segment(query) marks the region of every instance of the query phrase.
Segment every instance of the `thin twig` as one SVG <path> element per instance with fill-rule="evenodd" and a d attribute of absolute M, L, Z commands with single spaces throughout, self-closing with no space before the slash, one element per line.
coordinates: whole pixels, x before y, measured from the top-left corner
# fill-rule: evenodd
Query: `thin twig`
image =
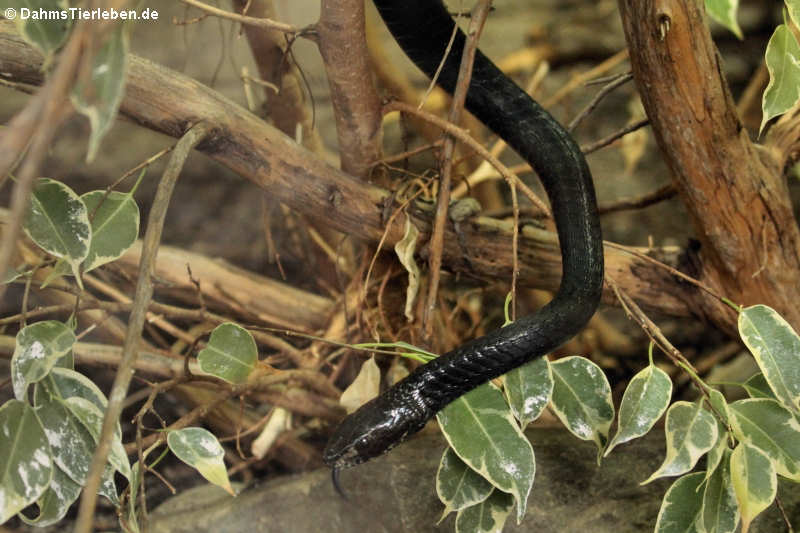
<path fill-rule="evenodd" d="M 197 8 L 209 14 L 214 16 L 231 20 L 243 24 L 282 32 L 295 35 L 301 35 L 310 32 L 310 27 L 303 28 L 280 22 L 264 18 L 258 18 L 241 15 L 212 6 L 196 0 L 179 0 L 186 4 Z"/>
<path fill-rule="evenodd" d="M 509 183 L 519 187 L 522 192 L 531 202 L 536 207 L 550 219 L 552 216 L 550 210 L 538 196 L 502 163 L 463 129 L 433 114 L 418 110 L 412 106 L 398 101 L 393 101 L 386 104 L 383 109 L 385 114 L 395 111 L 414 115 L 436 126 L 456 138 L 474 151 L 481 157 L 489 162 Z"/>
<path fill-rule="evenodd" d="M 636 257 L 653 264 L 668 271 L 673 275 L 680 278 L 704 291 L 713 297 L 733 307 L 738 307 L 733 303 L 729 299 L 721 295 L 700 281 L 687 275 L 668 265 L 633 248 L 609 241 L 604 241 L 604 245 L 630 254 Z"/>
<path fill-rule="evenodd" d="M 623 74 L 612 77 L 611 81 L 597 92 L 597 93 L 594 97 L 576 117 L 568 124 L 566 128 L 568 132 L 573 132 L 576 127 L 596 108 L 603 99 L 606 96 L 618 87 L 633 79 L 631 71 Z"/>
<path fill-rule="evenodd" d="M 613 279 L 606 275 L 605 282 L 611 287 L 627 316 L 638 324 L 649 338 L 672 360 L 675 365 L 686 370 L 701 392 L 708 397 L 707 386 L 698 378 L 696 369 L 693 366 L 678 349 L 673 346 L 658 327 L 641 309 L 632 298 L 619 287 Z"/>
<path fill-rule="evenodd" d="M 453 198 L 463 198 L 468 192 L 468 191 L 484 181 L 502 177 L 492 169 L 492 165 L 488 161 L 484 161 L 463 180 L 459 184 L 453 191 Z M 534 73 L 525 89 L 527 94 L 533 97 L 549 71 L 549 64 L 543 60 Z M 492 146 L 489 153 L 496 158 L 499 158 L 507 147 L 507 143 L 502 138 L 498 138 Z M 511 167 L 510 171 L 516 175 L 522 172 L 516 169 L 522 166 L 518 165 L 517 167 Z M 525 172 L 532 172 L 531 166 L 527 164 L 521 165 L 526 168 Z"/>
<path fill-rule="evenodd" d="M 611 144 L 622 137 L 649 124 L 649 118 L 645 118 L 628 125 L 606 137 L 590 144 L 581 146 L 581 150 L 584 155 L 589 154 Z"/>
<path fill-rule="evenodd" d="M 543 102 L 543 108 L 549 109 L 558 103 L 573 91 L 588 81 L 593 79 L 615 67 L 628 58 L 628 49 L 624 48 L 588 71 L 579 74 L 573 78 L 548 99 Z"/>
<path fill-rule="evenodd" d="M 133 373 L 144 321 L 153 290 L 151 274 L 172 192 L 185 162 L 194 147 L 206 137 L 209 131 L 209 126 L 202 123 L 189 129 L 177 144 L 157 190 L 151 210 L 142 249 L 139 272 L 134 301 L 134 306 L 130 315 L 124 343 L 122 361 L 118 369 L 109 398 L 101 432 L 80 503 L 74 533 L 91 533 L 92 521 L 96 504 L 98 491 L 109 453 L 114 432 Z"/>
<path fill-rule="evenodd" d="M 422 330 L 426 339 L 430 340 L 432 333 L 432 315 L 436 307 L 443 251 L 445 229 L 447 224 L 452 178 L 452 162 L 456 140 L 453 136 L 448 135 L 445 139 L 441 159 L 441 172 L 436 210 L 429 245 L 429 279 L 427 297 L 422 319 Z M 474 60 L 480 35 L 489 12 L 491 0 L 478 0 L 474 8 L 462 54 L 457 83 L 454 92 L 449 118 L 450 123 L 459 124 L 471 80 Z"/>
<path fill-rule="evenodd" d="M 598 206 L 598 210 L 601 215 L 625 210 L 638 209 L 646 207 L 674 197 L 677 192 L 673 184 L 669 183 L 653 191 L 649 192 L 637 197 L 622 198 L 612 203 Z"/>

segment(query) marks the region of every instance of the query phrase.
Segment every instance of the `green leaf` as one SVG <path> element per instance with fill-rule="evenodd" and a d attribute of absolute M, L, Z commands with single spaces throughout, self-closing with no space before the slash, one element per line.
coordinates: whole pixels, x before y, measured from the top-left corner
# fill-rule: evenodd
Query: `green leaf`
<path fill-rule="evenodd" d="M 468 465 L 502 491 L 511 493 L 516 501 L 518 522 L 522 521 L 535 473 L 535 461 L 532 447 L 516 423 L 499 389 L 490 382 L 474 389 L 451 403 L 437 414 L 437 419 L 448 442 L 458 456 Z"/>
<path fill-rule="evenodd" d="M 722 25 L 736 35 L 740 40 L 744 37 L 736 19 L 738 7 L 738 0 L 705 0 L 706 9 L 710 17 Z"/>
<path fill-rule="evenodd" d="M 747 380 L 742 386 L 751 398 L 765 398 L 777 400 L 775 395 L 770 388 L 763 374 L 759 372 Z"/>
<path fill-rule="evenodd" d="M 77 499 L 81 491 L 81 485 L 77 484 L 65 473 L 59 467 L 54 465 L 52 479 L 45 493 L 35 502 L 40 511 L 36 517 L 29 517 L 20 511 L 19 516 L 26 524 L 45 527 L 56 523 L 63 519 L 70 507 Z"/>
<path fill-rule="evenodd" d="M 646 484 L 660 477 L 680 475 L 691 470 L 702 455 L 709 451 L 717 441 L 718 437 L 717 421 L 711 413 L 702 408 L 702 402 L 691 403 L 683 401 L 673 403 L 667 411 L 665 427 L 667 451 L 665 459 L 661 466 L 642 484 Z"/>
<path fill-rule="evenodd" d="M 544 410 L 552 397 L 553 387 L 553 376 L 549 361 L 544 356 L 521 366 L 504 375 L 504 391 L 512 412 L 522 428 L 538 418 Z"/>
<path fill-rule="evenodd" d="M 767 455 L 773 463 L 777 473 L 794 481 L 800 481 L 800 423 L 795 415 L 776 401 L 767 399 L 747 399 L 734 402 L 730 405 L 734 434 L 739 441 L 750 445 L 759 449 Z"/>
<path fill-rule="evenodd" d="M 84 422 L 76 418 L 74 412 L 70 410 L 66 400 L 75 397 L 82 398 L 92 403 L 100 413 L 104 413 L 107 406 L 107 399 L 100 389 L 90 380 L 81 374 L 71 369 L 55 367 L 43 382 L 48 393 L 65 407 L 71 418 L 80 426 L 84 427 L 91 438 L 91 431 L 83 426 Z M 124 477 L 130 479 L 131 471 L 121 440 L 121 427 L 117 422 L 109 460 L 114 460 L 114 465 Z M 94 438 L 91 443 L 91 456 L 94 452 Z M 65 471 L 69 472 L 63 465 L 59 464 Z M 82 483 L 82 481 L 73 477 L 75 481 Z"/>
<path fill-rule="evenodd" d="M 771 460 L 760 450 L 746 443 L 740 443 L 733 452 L 730 459 L 730 469 L 732 481 L 742 519 L 742 533 L 747 533 L 752 520 L 759 514 L 772 504 L 777 494 L 777 478 L 775 469 Z"/>
<path fill-rule="evenodd" d="M 619 411 L 617 432 L 605 452 L 605 457 L 617 445 L 645 435 L 661 417 L 667 409 L 672 395 L 672 383 L 668 375 L 662 370 L 651 364 L 633 377 L 624 392 Z"/>
<path fill-rule="evenodd" d="M 21 401 L 9 400 L 0 409 L 0 524 L 5 522 L 30 504 L 38 500 L 45 492 L 52 478 L 52 462 L 49 445 L 43 430 L 33 408 Z"/>
<path fill-rule="evenodd" d="M 30 238 L 41 248 L 52 255 L 67 261 L 79 284 L 81 283 L 78 268 L 79 264 L 87 257 L 91 240 L 91 228 L 86 207 L 79 197 L 67 186 L 57 181 L 47 178 L 41 178 L 36 181 L 31 199 L 31 204 L 24 221 L 23 228 Z"/>
<path fill-rule="evenodd" d="M 719 465 L 726 452 L 730 451 L 728 444 L 729 438 L 729 433 L 725 426 L 718 420 L 716 420 L 718 433 L 717 441 L 708 453 L 706 463 L 706 479 L 710 478 L 714 473 Z"/>
<path fill-rule="evenodd" d="M 68 0 L 6 0 L 3 5 L 16 9 L 16 17 L 14 21 L 18 31 L 26 41 L 39 50 L 45 57 L 48 63 L 53 53 L 63 44 L 69 32 L 72 20 L 67 11 L 62 11 L 64 18 L 54 19 L 43 19 L 31 17 L 23 18 L 21 9 L 25 8 L 38 13 L 40 8 L 50 12 L 59 11 L 69 7 Z"/>
<path fill-rule="evenodd" d="M 610 426 L 614 417 L 614 408 L 611 395 L 611 388 L 602 370 L 594 363 L 583 357 L 574 356 L 564 358 L 551 363 L 554 380 L 552 399 L 553 410 L 570 432 L 583 440 L 593 440 L 601 453 L 607 443 Z"/>
<path fill-rule="evenodd" d="M 69 397 L 64 400 L 65 405 L 72 415 L 78 419 L 93 437 L 95 444 L 99 442 L 102 430 L 104 414 L 96 405 L 89 400 L 81 397 Z M 112 443 L 108 459 L 109 464 L 116 470 L 122 473 L 130 473 L 130 465 L 121 440 L 121 432 L 116 431 L 113 437 Z"/>
<path fill-rule="evenodd" d="M 796 26 L 800 27 L 800 0 L 783 0 L 792 21 Z"/>
<path fill-rule="evenodd" d="M 118 23 L 106 42 L 94 56 L 89 81 L 80 79 L 72 89 L 71 99 L 77 110 L 89 118 L 92 130 L 89 142 L 87 161 L 92 161 L 97 153 L 101 140 L 113 123 L 124 93 L 128 61 L 129 38 L 127 25 Z"/>
<path fill-rule="evenodd" d="M 461 510 L 486 500 L 493 490 L 493 486 L 484 478 L 473 470 L 456 455 L 452 448 L 448 447 L 443 454 L 437 471 L 436 484 L 437 494 L 440 500 L 445 506 L 442 519 L 451 512 Z"/>
<path fill-rule="evenodd" d="M 788 323 L 774 310 L 764 305 L 756 305 L 744 309 L 739 315 L 738 326 L 741 337 L 751 352 L 775 396 L 788 408 L 796 410 L 800 409 L 800 338 Z"/>
<path fill-rule="evenodd" d="M 711 410 L 715 417 L 719 417 L 721 422 L 725 425 L 728 425 L 730 416 L 728 405 L 723 394 L 719 391 L 710 387 L 707 391 L 709 398 L 709 402 L 712 408 Z"/>
<path fill-rule="evenodd" d="M 698 490 L 704 480 L 704 472 L 699 472 L 682 476 L 675 481 L 664 496 L 657 520 L 655 533 L 700 533 L 697 524 L 701 514 L 703 496 Z"/>
<path fill-rule="evenodd" d="M 75 483 L 82 486 L 86 481 L 95 448 L 95 442 L 88 430 L 73 416 L 63 403 L 58 390 L 54 388 L 49 378 L 37 384 L 34 397 L 34 404 L 51 449 L 52 458 L 58 468 L 68 476 Z"/>
<path fill-rule="evenodd" d="M 212 332 L 207 346 L 197 354 L 200 368 L 203 372 L 210 374 L 232 383 L 241 383 L 245 381 L 255 366 L 258 356 L 256 344 L 251 334 L 239 325 L 229 322 L 218 325 Z"/>
<path fill-rule="evenodd" d="M 39 381 L 45 377 L 57 363 L 59 359 L 70 351 L 76 340 L 74 332 L 61 322 L 53 321 L 43 321 L 27 326 L 19 331 L 16 337 L 16 344 L 11 363 L 11 374 L 15 396 L 20 400 L 25 400 L 28 385 Z"/>
<path fill-rule="evenodd" d="M 781 24 L 775 30 L 768 43 L 765 56 L 766 65 L 770 76 L 770 80 L 762 98 L 762 121 L 759 132 L 763 131 L 764 127 L 769 120 L 784 113 L 793 107 L 800 97 L 800 46 L 792 32 L 786 24 Z"/>
<path fill-rule="evenodd" d="M 736 498 L 731 480 L 730 469 L 730 452 L 726 450 L 720 465 L 708 479 L 703 495 L 700 529 L 707 533 L 733 533 L 737 528 L 739 521 L 739 515 Z"/>
<path fill-rule="evenodd" d="M 102 265 L 115 260 L 122 256 L 134 243 L 139 233 L 140 216 L 139 209 L 131 193 L 124 193 L 112 191 L 106 196 L 106 191 L 92 191 L 81 196 L 91 218 L 92 238 L 89 251 L 84 263 L 83 272 L 88 272 Z"/>
<path fill-rule="evenodd" d="M 481 503 L 459 511 L 457 515 L 455 529 L 456 533 L 500 533 L 511 511 L 514 501 L 511 495 L 495 489 L 490 496 Z"/>
<path fill-rule="evenodd" d="M 223 459 L 224 451 L 215 436 L 203 428 L 191 427 L 169 432 L 167 438 L 168 445 L 171 451 L 181 460 L 194 468 L 210 482 L 221 487 L 233 496 L 234 493 L 228 478 Z"/>

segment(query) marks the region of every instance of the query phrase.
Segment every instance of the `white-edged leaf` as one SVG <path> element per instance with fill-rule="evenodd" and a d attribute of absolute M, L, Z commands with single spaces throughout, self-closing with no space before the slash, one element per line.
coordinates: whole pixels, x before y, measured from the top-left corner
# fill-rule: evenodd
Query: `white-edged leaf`
<path fill-rule="evenodd" d="M 655 533 L 700 533 L 697 524 L 700 517 L 702 508 L 703 494 L 698 490 L 704 480 L 704 471 L 685 475 L 677 479 L 668 490 L 663 499 L 661 507 L 659 512 L 655 529 Z"/>
<path fill-rule="evenodd" d="M 796 26 L 800 27 L 800 0 L 784 0 L 784 4 L 787 10 L 792 21 Z"/>
<path fill-rule="evenodd" d="M 81 485 L 77 484 L 65 473 L 58 466 L 54 465 L 52 479 L 45 493 L 36 502 L 38 513 L 35 517 L 29 517 L 22 512 L 17 515 L 27 524 L 43 527 L 57 523 L 64 518 L 70 507 L 77 499 L 81 491 Z"/>
<path fill-rule="evenodd" d="M 742 521 L 742 533 L 747 533 L 752 520 L 759 514 L 772 504 L 777 494 L 777 478 L 775 469 L 769 457 L 760 450 L 746 443 L 740 443 L 733 451 L 730 461 L 730 468 L 733 487 L 735 492 Z"/>
<path fill-rule="evenodd" d="M 104 414 L 91 400 L 75 396 L 64 399 L 65 405 L 72 415 L 76 417 L 84 426 L 92 436 L 96 444 L 98 444 L 102 429 Z M 116 470 L 124 474 L 130 472 L 130 465 L 121 440 L 121 433 L 118 431 L 114 434 L 108 458 L 108 462 Z"/>
<path fill-rule="evenodd" d="M 339 401 L 340 405 L 345 408 L 348 414 L 353 412 L 359 408 L 359 407 L 377 396 L 379 392 L 380 382 L 380 370 L 375 361 L 374 357 L 371 357 L 363 363 L 358 375 L 354 380 L 343 392 Z"/>
<path fill-rule="evenodd" d="M 51 371 L 61 357 L 67 354 L 72 348 L 76 340 L 74 332 L 61 322 L 51 320 L 34 323 L 21 329 L 16 336 L 16 345 L 11 361 L 11 374 L 15 396 L 20 400 L 25 400 L 28 385 L 40 381 Z"/>
<path fill-rule="evenodd" d="M 511 512 L 514 500 L 511 495 L 495 489 L 490 496 L 482 502 L 459 511 L 457 515 L 455 529 L 456 533 L 501 533 L 503 527 Z"/>
<path fill-rule="evenodd" d="M 515 421 L 500 390 L 490 382 L 474 389 L 451 403 L 437 414 L 437 419 L 448 443 L 462 460 L 498 488 L 513 495 L 517 505 L 517 519 L 520 523 L 525 513 L 527 500 L 535 476 L 535 461 L 533 449 Z"/>
<path fill-rule="evenodd" d="M 706 8 L 709 15 L 716 21 L 736 35 L 740 40 L 744 37 L 737 21 L 737 13 L 739 0 L 705 0 Z"/>
<path fill-rule="evenodd" d="M 716 442 L 707 455 L 706 464 L 706 478 L 708 479 L 715 472 L 726 452 L 731 451 L 728 445 L 729 437 L 728 431 L 726 428 L 719 420 L 716 420 L 718 435 Z"/>
<path fill-rule="evenodd" d="M 31 203 L 24 220 L 23 227 L 27 235 L 41 248 L 52 255 L 67 261 L 79 284 L 81 283 L 78 269 L 79 265 L 87 256 L 91 239 L 91 228 L 86 207 L 74 191 L 62 183 L 48 178 L 41 178 L 36 181 L 31 197 Z"/>
<path fill-rule="evenodd" d="M 92 128 L 87 157 L 87 161 L 92 161 L 97 153 L 101 140 L 113 123 L 123 96 L 127 72 L 129 40 L 127 25 L 119 23 L 108 36 L 106 41 L 93 57 L 89 80 L 79 78 L 72 90 L 71 99 L 76 110 L 88 117 Z"/>
<path fill-rule="evenodd" d="M 484 501 L 490 495 L 494 488 L 487 480 L 473 470 L 459 458 L 452 448 L 447 447 L 441 458 L 436 477 L 436 489 L 439 499 L 445 506 L 442 516 L 442 520 L 451 512 L 461 510 Z"/>
<path fill-rule="evenodd" d="M 703 494 L 700 529 L 706 533 L 734 533 L 738 525 L 740 516 L 730 474 L 730 452 L 726 450 L 719 466 L 707 480 Z"/>
<path fill-rule="evenodd" d="M 6 0 L 3 7 L 10 7 L 16 9 L 16 17 L 14 21 L 18 31 L 25 39 L 29 43 L 39 50 L 45 57 L 47 63 L 55 51 L 64 43 L 71 27 L 72 19 L 67 11 L 61 11 L 69 8 L 68 0 Z M 49 13 L 60 11 L 64 16 L 57 18 L 23 17 L 22 8 L 38 13 L 41 8 Z"/>
<path fill-rule="evenodd" d="M 406 215 L 405 230 L 403 238 L 396 243 L 394 249 L 399 260 L 408 273 L 408 287 L 406 293 L 406 297 L 404 313 L 409 322 L 413 322 L 414 318 L 414 306 L 419 289 L 420 271 L 414 257 L 419 232 L 415 225 L 411 222 L 411 217 Z"/>
<path fill-rule="evenodd" d="M 793 107 L 800 97 L 800 46 L 790 28 L 785 24 L 781 24 L 775 30 L 768 43 L 765 56 L 766 65 L 770 76 L 770 80 L 762 98 L 762 120 L 759 131 L 763 131 L 764 127 L 769 120 L 784 113 Z"/>
<path fill-rule="evenodd" d="M 708 390 L 709 401 L 711 408 L 712 414 L 720 420 L 725 425 L 729 425 L 730 414 L 727 402 L 723 394 L 719 391 L 710 387 Z"/>
<path fill-rule="evenodd" d="M 607 444 L 610 427 L 614 417 L 614 409 L 610 386 L 604 373 L 598 366 L 584 357 L 572 356 L 551 363 L 554 381 L 554 387 L 552 395 L 552 406 L 555 413 L 570 432 L 583 440 L 594 440 L 600 453 Z"/>
<path fill-rule="evenodd" d="M 139 209 L 131 193 L 123 193 L 116 191 L 111 191 L 107 196 L 105 191 L 92 191 L 81 196 L 91 218 L 92 238 L 88 254 L 84 261 L 83 272 L 88 272 L 102 265 L 115 260 L 122 256 L 135 242 L 139 232 L 140 216 Z"/>
<path fill-rule="evenodd" d="M 4 523 L 27 506 L 36 501 L 44 494 L 51 481 L 53 466 L 48 442 L 34 409 L 25 403 L 17 400 L 10 400 L 0 407 L 0 524 Z"/>
<path fill-rule="evenodd" d="M 64 404 L 59 392 L 53 385 L 50 379 L 45 379 L 36 386 L 34 398 L 37 413 L 51 448 L 51 455 L 57 467 L 68 476 L 75 483 L 82 486 L 86 481 L 96 445 L 93 437 L 78 419 L 74 417 Z"/>
<path fill-rule="evenodd" d="M 508 372 L 504 377 L 504 391 L 513 414 L 524 428 L 539 417 L 551 400 L 553 388 L 553 377 L 549 362 L 545 356 L 537 359 Z"/>
<path fill-rule="evenodd" d="M 255 366 L 258 356 L 256 344 L 251 334 L 240 326 L 234 323 L 229 322 L 218 325 L 212 332 L 207 346 L 199 352 L 197 358 L 202 371 L 232 383 L 241 383 L 245 381 Z"/>
<path fill-rule="evenodd" d="M 623 395 L 619 410 L 618 427 L 616 434 L 609 444 L 604 455 L 607 456 L 615 446 L 642 436 L 649 432 L 653 426 L 664 413 L 669 405 L 672 393 L 672 382 L 668 375 L 662 370 L 653 365 L 649 365 L 634 376 L 630 381 Z"/>
<path fill-rule="evenodd" d="M 775 400 L 765 399 L 747 399 L 734 402 L 729 406 L 733 416 L 731 420 L 735 436 L 741 442 L 749 444 L 765 453 L 773 463 L 777 473 L 794 481 L 800 481 L 800 423 L 795 415 Z"/>
<path fill-rule="evenodd" d="M 47 387 L 48 392 L 62 402 L 71 397 L 79 397 L 90 401 L 100 412 L 104 413 L 107 406 L 107 399 L 100 389 L 90 380 L 78 372 L 67 368 L 55 367 L 43 382 Z M 121 441 L 121 427 L 117 421 L 110 457 L 116 457 L 114 466 L 119 468 L 119 472 L 129 480 L 131 473 L 130 466 Z"/>
<path fill-rule="evenodd" d="M 774 310 L 764 305 L 754 305 L 743 310 L 738 317 L 738 326 L 741 337 L 754 357 L 764 377 L 777 398 L 787 407 L 796 411 L 800 408 L 800 338 L 790 325 Z"/>
<path fill-rule="evenodd" d="M 179 459 L 196 469 L 200 474 L 210 482 L 226 490 L 229 494 L 235 495 L 229 481 L 223 459 L 224 451 L 215 436 L 205 429 L 196 427 L 190 427 L 168 432 L 167 439 L 169 448 Z"/>
<path fill-rule="evenodd" d="M 683 401 L 673 403 L 667 411 L 665 426 L 667 453 L 663 463 L 642 485 L 661 477 L 681 475 L 691 470 L 703 454 L 707 453 L 717 443 L 718 435 L 717 421 L 710 412 L 702 408 L 702 402 L 691 403 Z"/>

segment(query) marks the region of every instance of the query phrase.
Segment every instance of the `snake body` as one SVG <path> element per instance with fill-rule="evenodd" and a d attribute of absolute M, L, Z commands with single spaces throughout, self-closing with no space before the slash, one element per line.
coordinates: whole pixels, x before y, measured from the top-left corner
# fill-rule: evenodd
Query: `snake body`
<path fill-rule="evenodd" d="M 430 418 L 452 401 L 476 387 L 556 348 L 579 332 L 593 315 L 600 300 L 603 278 L 602 238 L 591 174 L 578 145 L 555 119 L 481 53 L 477 52 L 465 107 L 518 152 L 537 172 L 549 197 L 560 243 L 563 268 L 561 284 L 553 300 L 537 312 L 465 344 L 417 369 L 407 377 L 344 419 L 328 442 L 322 459 L 335 471 L 362 463 L 389 450 L 423 427 Z M 441 0 L 373 0 L 393 36 L 408 56 L 424 72 L 431 78 L 439 66 L 454 29 L 454 22 Z M 451 50 L 437 79 L 439 85 L 452 94 L 456 84 L 465 37 L 459 30 Z"/>

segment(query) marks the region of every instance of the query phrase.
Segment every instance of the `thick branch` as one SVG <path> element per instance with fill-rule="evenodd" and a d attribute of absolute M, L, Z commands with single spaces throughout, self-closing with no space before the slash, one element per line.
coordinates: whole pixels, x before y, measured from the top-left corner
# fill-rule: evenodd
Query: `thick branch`
<path fill-rule="evenodd" d="M 317 27 L 319 47 L 327 72 L 338 136 L 342 169 L 349 174 L 364 179 L 368 178 L 374 163 L 381 158 L 382 120 L 380 103 L 371 72 L 364 28 L 365 23 L 364 0 L 322 0 L 321 13 Z"/>
<path fill-rule="evenodd" d="M 700 242 L 698 276 L 717 291 L 742 304 L 766 303 L 775 307 L 795 326 L 800 326 L 800 309 L 796 305 L 800 288 L 800 232 L 794 219 L 787 189 L 779 168 L 752 142 L 741 124 L 722 72 L 718 54 L 711 39 L 701 2 L 697 0 L 664 0 L 658 1 L 618 0 L 630 51 L 632 67 L 643 103 L 666 161 L 672 171 L 676 188 L 690 212 Z M 731 326 L 733 312 L 714 298 L 698 299 L 703 314 L 722 326 Z"/>
<path fill-rule="evenodd" d="M 388 228 L 384 228 L 383 215 L 389 192 L 361 182 L 332 167 L 253 115 L 197 81 L 132 55 L 122 112 L 135 121 L 154 130 L 176 137 L 181 136 L 191 123 L 202 120 L 214 128 L 213 138 L 201 144 L 198 149 L 264 189 L 293 209 L 361 240 L 377 243 L 386 230 L 385 248 L 391 248 L 403 235 L 402 217 Z M 460 237 L 450 225 L 445 232 L 443 262 L 451 269 L 474 277 L 509 279 L 512 262 L 511 247 L 512 224 L 485 217 L 479 217 L 459 223 Z M 684 316 L 694 314 L 696 289 L 678 281 L 668 272 L 617 249 L 606 249 L 606 270 L 622 287 L 646 309 Z M 557 240 L 553 233 L 526 226 L 520 230 L 520 284 L 554 290 L 560 282 L 561 264 Z M 11 24 L 0 21 L 0 70 L 16 81 L 34 84 L 41 83 L 41 57 L 34 61 L 30 49 L 15 33 Z M 431 211 L 415 205 L 409 212 L 425 240 L 430 233 Z M 652 251 L 652 255 L 675 267 L 679 267 L 679 250 L 674 247 Z M 614 302 L 614 294 L 607 291 L 605 301 Z M 31 59 L 27 64 L 22 57 Z"/>

